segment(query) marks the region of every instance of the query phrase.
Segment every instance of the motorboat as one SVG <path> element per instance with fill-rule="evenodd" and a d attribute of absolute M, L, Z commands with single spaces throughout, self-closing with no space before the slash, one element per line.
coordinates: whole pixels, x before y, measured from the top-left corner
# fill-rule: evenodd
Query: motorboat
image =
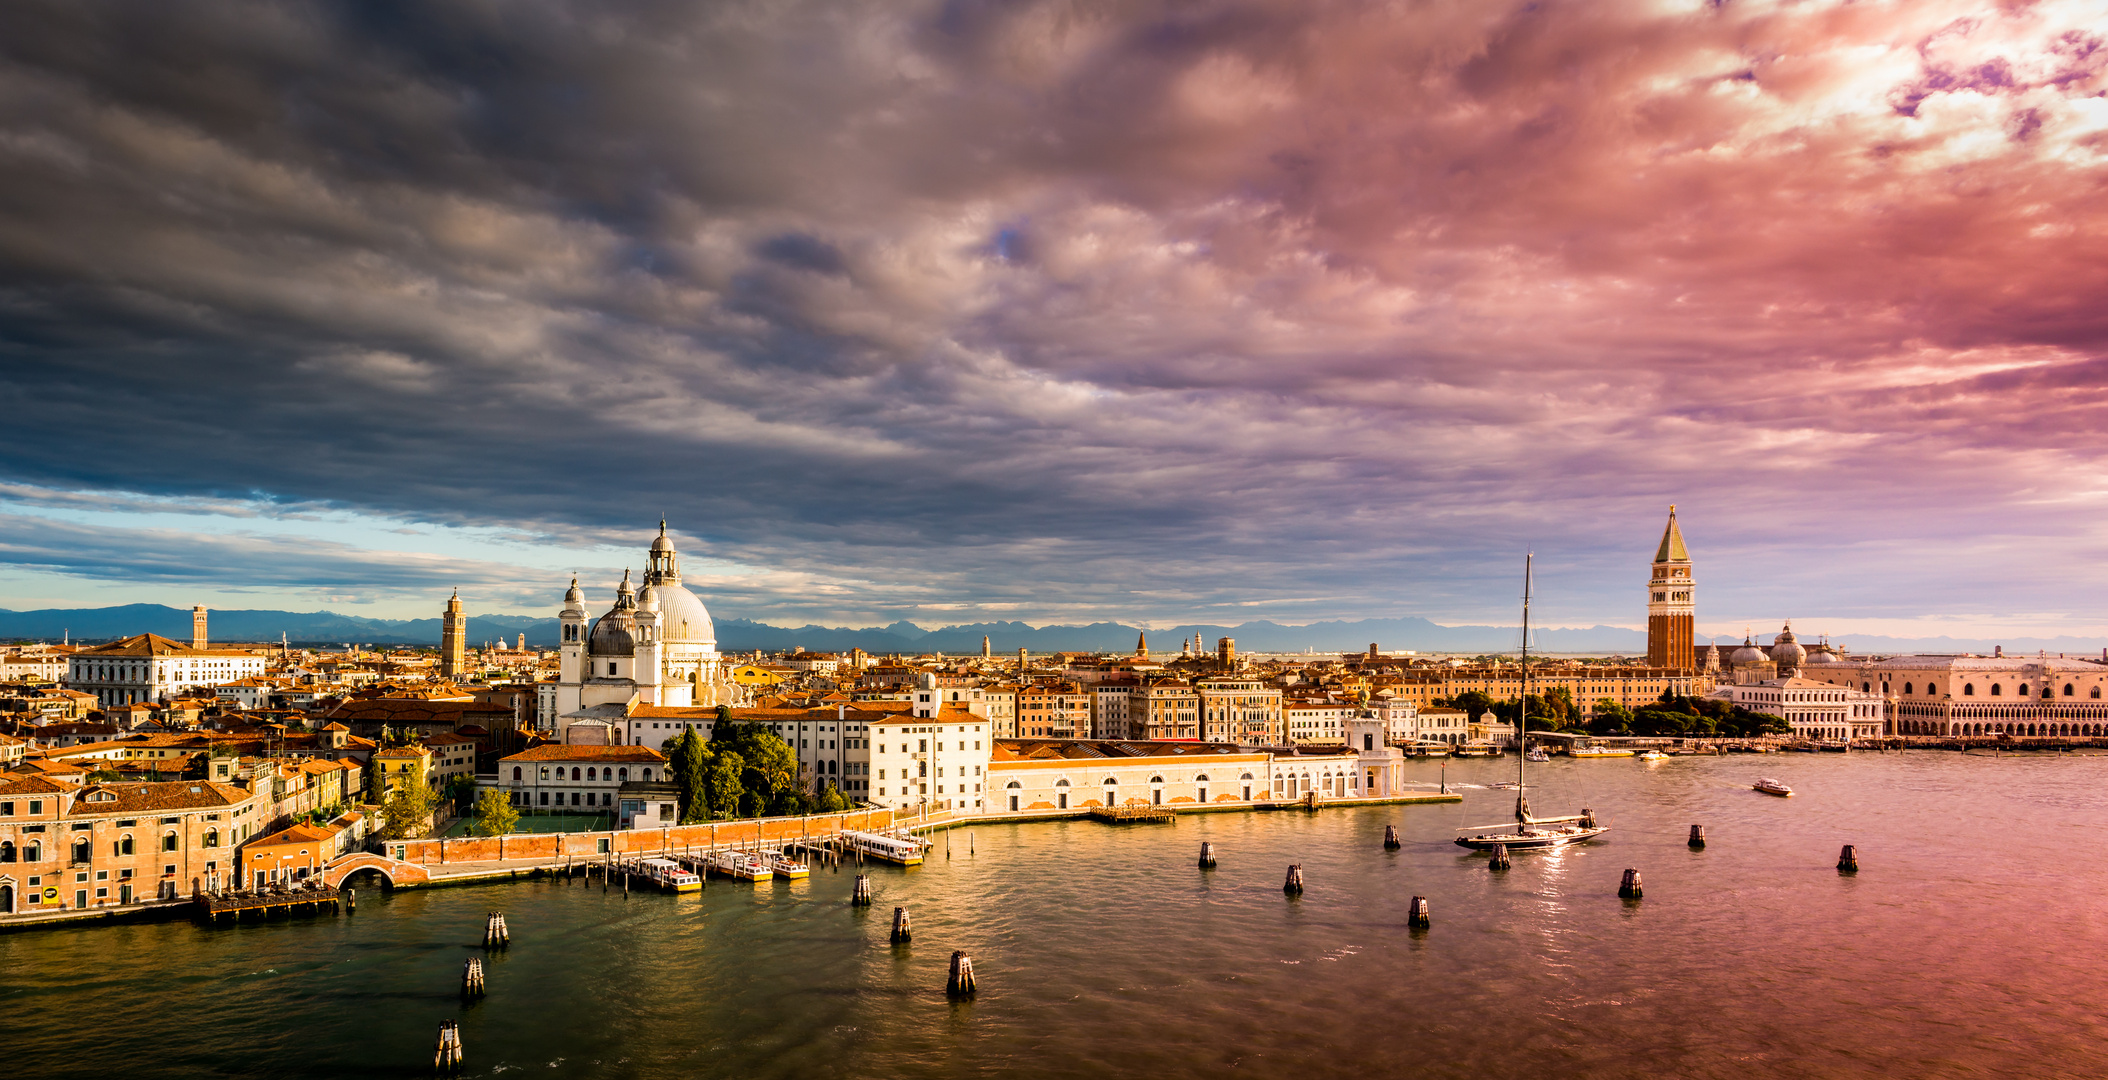
<path fill-rule="evenodd" d="M 1486 757 L 1499 755 L 1501 751 L 1497 746 L 1491 743 L 1466 743 L 1454 749 L 1454 755 L 1460 757 Z"/>
<path fill-rule="evenodd" d="M 1671 756 L 1657 749 L 1650 749 L 1638 755 L 1638 759 L 1642 761 L 1654 761 L 1665 760 Z"/>
<path fill-rule="evenodd" d="M 1753 786 L 1753 790 L 1763 793 L 1783 797 L 1791 797 L 1794 793 L 1793 789 L 1780 780 L 1769 778 L 1759 778 Z"/>
<path fill-rule="evenodd" d="M 806 878 L 810 876 L 810 868 L 808 864 L 791 857 L 779 850 L 769 849 L 761 852 L 761 858 L 776 877 L 790 879 Z"/>
<path fill-rule="evenodd" d="M 1622 749 L 1600 746 L 1578 746 L 1569 751 L 1570 756 L 1577 758 L 1591 759 L 1604 758 L 1623 758 L 1634 757 L 1637 752 L 1630 749 Z"/>
<path fill-rule="evenodd" d="M 1527 801 L 1526 766 L 1529 761 L 1541 759 L 1541 749 L 1530 746 L 1527 707 L 1529 696 L 1528 642 L 1531 595 L 1531 557 L 1526 556 L 1525 591 L 1523 596 L 1521 669 L 1522 673 L 1522 708 L 1516 727 L 1522 753 L 1518 754 L 1514 823 L 1468 827 L 1454 840 L 1459 846 L 1479 850 L 1505 849 L 1510 851 L 1558 847 L 1598 836 L 1609 828 L 1597 822 L 1592 810 L 1584 808 L 1579 814 L 1545 818 L 1534 817 Z M 1630 756 L 1631 751 L 1624 751 L 1619 756 Z"/>
<path fill-rule="evenodd" d="M 1551 758 L 1549 752 L 1540 746 L 1530 748 L 1524 755 L 1529 762 L 1549 762 Z"/>
<path fill-rule="evenodd" d="M 673 860 L 660 858 L 646 858 L 638 861 L 636 865 L 638 870 L 665 889 L 678 893 L 698 891 L 703 887 L 702 879 Z"/>

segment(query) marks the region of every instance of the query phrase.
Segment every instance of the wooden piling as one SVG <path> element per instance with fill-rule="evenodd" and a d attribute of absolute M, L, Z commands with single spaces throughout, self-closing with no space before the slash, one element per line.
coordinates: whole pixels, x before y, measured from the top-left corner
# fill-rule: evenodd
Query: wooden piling
<path fill-rule="evenodd" d="M 1204 840 L 1200 846 L 1198 865 L 1200 869 L 1213 869 L 1218 865 L 1213 843 Z"/>
<path fill-rule="evenodd" d="M 1292 864 L 1288 868 L 1284 885 L 1284 892 L 1289 895 L 1294 896 L 1302 894 L 1304 890 L 1304 879 L 1300 864 Z"/>
<path fill-rule="evenodd" d="M 1854 874 L 1858 872 L 1859 868 L 1855 847 L 1847 843 L 1842 848 L 1837 865 L 1837 869 L 1840 874 Z"/>
<path fill-rule="evenodd" d="M 434 1068 L 437 1072 L 450 1073 L 459 1071 L 463 1063 L 464 1055 L 457 1022 L 453 1020 L 441 1021 L 435 1048 Z"/>
<path fill-rule="evenodd" d="M 461 996 L 466 1000 L 483 996 L 486 991 L 484 966 L 480 957 L 472 957 L 464 961 Z"/>
<path fill-rule="evenodd" d="M 1431 914 L 1429 902 L 1425 896 L 1416 896 L 1411 897 L 1408 916 L 1408 927 L 1414 929 L 1425 929 L 1431 926 Z"/>
<path fill-rule="evenodd" d="M 1395 825 L 1387 825 L 1383 841 L 1383 847 L 1387 850 L 1397 850 L 1402 847 L 1402 843 L 1397 833 Z"/>
<path fill-rule="evenodd" d="M 1512 868 L 1512 860 L 1506 844 L 1496 844 L 1491 850 L 1491 856 L 1489 860 L 1489 871 L 1504 871 Z"/>
<path fill-rule="evenodd" d="M 896 945 L 910 943 L 912 939 L 908 910 L 903 906 L 896 906 L 891 935 L 891 942 Z"/>
<path fill-rule="evenodd" d="M 856 878 L 852 894 L 851 905 L 857 907 L 867 907 L 873 904 L 872 887 L 868 875 L 858 874 Z"/>
<path fill-rule="evenodd" d="M 355 889 L 347 888 L 343 890 L 344 907 L 346 914 L 355 914 L 356 896 Z"/>
<path fill-rule="evenodd" d="M 971 959 L 962 951 L 954 951 L 951 958 L 947 987 L 947 994 L 953 998 L 971 997 L 975 994 L 976 986 Z"/>
<path fill-rule="evenodd" d="M 1689 848 L 1696 850 L 1703 850 L 1706 846 L 1705 830 L 1703 825 L 1693 824 L 1690 828 L 1688 843 Z"/>
<path fill-rule="evenodd" d="M 1629 868 L 1624 871 L 1619 893 L 1620 898 L 1631 900 L 1637 900 L 1643 898 L 1643 891 L 1640 873 L 1637 869 Z"/>

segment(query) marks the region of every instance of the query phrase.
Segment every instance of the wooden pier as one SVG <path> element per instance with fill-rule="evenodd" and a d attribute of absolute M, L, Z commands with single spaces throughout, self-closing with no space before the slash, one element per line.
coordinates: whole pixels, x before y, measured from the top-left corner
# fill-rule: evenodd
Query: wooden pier
<path fill-rule="evenodd" d="M 1175 823 L 1177 814 L 1171 806 L 1138 804 L 1112 807 L 1092 807 L 1089 812 L 1092 819 L 1114 824 L 1149 823 Z"/>
<path fill-rule="evenodd" d="M 237 923 L 252 913 L 258 921 L 277 915 L 289 917 L 339 913 L 341 897 L 336 889 L 297 889 L 276 891 L 219 893 L 200 893 L 193 898 L 195 919 L 208 925 L 223 925 Z"/>

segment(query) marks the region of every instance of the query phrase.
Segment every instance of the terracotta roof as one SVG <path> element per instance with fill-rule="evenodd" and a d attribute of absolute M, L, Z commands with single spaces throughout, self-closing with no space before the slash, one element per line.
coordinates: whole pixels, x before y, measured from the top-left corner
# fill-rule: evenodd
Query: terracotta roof
<path fill-rule="evenodd" d="M 341 826 L 319 826 L 301 823 L 271 834 L 253 839 L 242 845 L 245 851 L 263 847 L 270 847 L 300 844 L 320 844 L 330 841 L 343 831 Z"/>
<path fill-rule="evenodd" d="M 229 784 L 204 781 L 174 781 L 157 783 L 131 782 L 89 785 L 81 790 L 74 801 L 72 814 L 97 814 L 225 807 L 246 803 L 254 797 L 251 791 Z"/>
<path fill-rule="evenodd" d="M 46 794 L 60 794 L 77 789 L 78 786 L 42 776 L 18 774 L 0 777 L 0 795 L 14 796 Z"/>
<path fill-rule="evenodd" d="M 151 633 L 129 637 L 97 647 L 80 650 L 73 655 L 88 657 L 206 656 L 233 656 L 248 657 L 254 655 L 243 650 L 192 649 L 186 644 Z"/>
<path fill-rule="evenodd" d="M 500 758 L 501 762 L 579 761 L 584 762 L 664 762 L 666 757 L 651 748 L 638 745 L 621 745 L 617 746 L 546 744 Z"/>

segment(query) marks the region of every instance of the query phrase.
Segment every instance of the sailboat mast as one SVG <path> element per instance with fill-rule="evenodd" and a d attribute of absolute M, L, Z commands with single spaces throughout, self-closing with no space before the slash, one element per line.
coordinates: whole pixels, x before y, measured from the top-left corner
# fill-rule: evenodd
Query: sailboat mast
<path fill-rule="evenodd" d="M 1528 755 L 1527 730 L 1527 701 L 1529 694 L 1528 652 L 1533 553 L 1526 553 L 1525 588 L 1523 596 L 1521 656 L 1521 694 L 1519 700 L 1517 733 L 1518 755 L 1517 810 L 1518 832 L 1527 828 L 1530 818 L 1527 800 L 1526 778 L 1526 766 Z"/>

